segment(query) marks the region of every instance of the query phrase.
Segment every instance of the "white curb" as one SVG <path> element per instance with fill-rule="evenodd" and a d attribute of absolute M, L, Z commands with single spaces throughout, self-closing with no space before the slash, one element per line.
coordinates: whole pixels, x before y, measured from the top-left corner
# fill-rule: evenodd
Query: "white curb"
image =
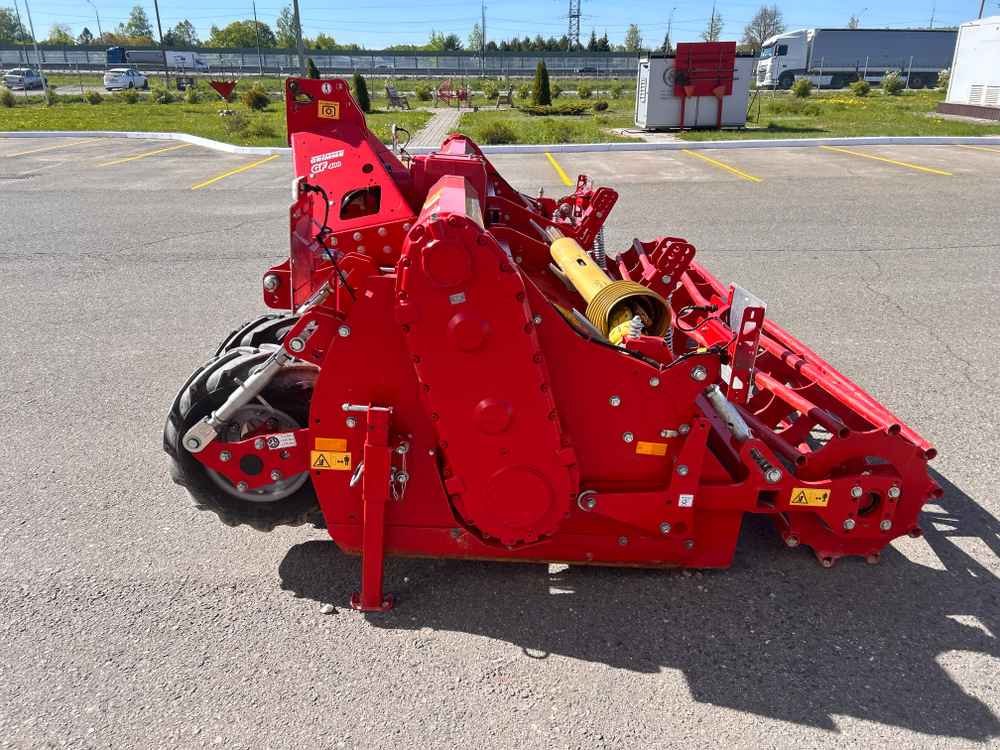
<path fill-rule="evenodd" d="M 659 151 L 758 148 L 799 148 L 825 146 L 943 145 L 983 145 L 1000 146 L 1000 136 L 874 136 L 870 137 L 833 137 L 823 138 L 680 141 L 652 143 L 643 142 L 564 144 L 520 144 L 481 146 L 482 151 L 487 154 L 577 153 L 598 152 Z M 43 138 L 90 137 L 180 141 L 227 153 L 245 155 L 266 155 L 290 153 L 289 147 L 254 147 L 238 146 L 184 133 L 121 131 L 0 131 L 0 138 Z M 415 147 L 406 150 L 413 155 L 435 152 L 436 147 Z"/>

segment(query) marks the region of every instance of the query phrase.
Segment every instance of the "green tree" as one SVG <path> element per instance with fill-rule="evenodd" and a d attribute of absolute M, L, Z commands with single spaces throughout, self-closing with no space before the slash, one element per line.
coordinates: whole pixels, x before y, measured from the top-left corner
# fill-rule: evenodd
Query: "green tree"
<path fill-rule="evenodd" d="M 611 47 L 608 36 L 606 30 L 602 37 L 598 41 L 596 48 L 596 51 L 611 52 Z"/>
<path fill-rule="evenodd" d="M 429 41 L 425 48 L 427 51 L 454 51 L 462 49 L 462 43 L 459 37 L 455 34 L 450 34 L 446 35 L 442 32 L 438 32 L 432 29 Z"/>
<path fill-rule="evenodd" d="M 353 87 L 354 96 L 359 106 L 364 113 L 371 113 L 371 104 L 367 84 L 363 76 L 359 73 L 354 73 L 353 78 Z"/>
<path fill-rule="evenodd" d="M 246 48 L 255 47 L 257 43 L 257 31 L 259 29 L 261 47 L 274 47 L 276 43 L 275 36 L 269 26 L 262 22 L 258 22 L 256 31 L 252 20 L 233 21 L 222 29 L 214 26 L 210 29 L 210 37 L 208 41 L 208 46 L 213 47 L 236 48 L 242 47 Z"/>
<path fill-rule="evenodd" d="M 781 12 L 776 5 L 762 5 L 749 23 L 745 26 L 742 43 L 750 48 L 752 54 L 757 55 L 761 48 L 763 41 L 770 37 L 784 32 L 785 26 Z"/>
<path fill-rule="evenodd" d="M 549 75 L 544 60 L 537 63 L 532 92 L 532 103 L 536 105 L 551 106 L 551 92 L 550 88 Z"/>
<path fill-rule="evenodd" d="M 188 47 L 196 47 L 201 44 L 194 26 L 189 20 L 186 19 L 179 22 L 164 35 L 164 44 L 171 46 Z"/>
<path fill-rule="evenodd" d="M 479 52 L 483 47 L 484 42 L 482 29 L 479 23 L 475 23 L 468 37 L 468 50 Z"/>
<path fill-rule="evenodd" d="M 19 43 L 29 41 L 29 37 L 20 23 L 14 8 L 4 7 L 0 9 L 0 43 Z"/>
<path fill-rule="evenodd" d="M 46 43 L 54 45 L 73 45 L 75 41 L 72 35 L 70 27 L 66 24 L 62 23 L 55 23 L 51 25 Z"/>
<path fill-rule="evenodd" d="M 852 14 L 849 19 L 847 26 L 848 29 L 858 29 L 860 26 L 860 20 L 857 15 Z"/>
<path fill-rule="evenodd" d="M 81 32 L 77 38 L 77 43 L 81 45 L 89 45 L 93 44 L 95 40 L 94 36 L 88 27 L 84 27 Z"/>
<path fill-rule="evenodd" d="M 315 64 L 314 60 L 310 56 L 307 60 L 307 77 L 311 79 L 320 79 L 321 75 L 319 70 Z"/>
<path fill-rule="evenodd" d="M 132 8 L 127 22 L 118 26 L 118 33 L 123 36 L 135 39 L 147 39 L 152 40 L 153 36 L 151 24 L 145 10 L 140 5 L 136 5 Z"/>
<path fill-rule="evenodd" d="M 723 27 L 723 20 L 720 14 L 716 10 L 714 4 L 711 16 L 705 30 L 701 34 L 701 38 L 705 41 L 719 41 Z"/>
<path fill-rule="evenodd" d="M 313 41 L 311 49 L 330 51 L 339 49 L 339 46 L 333 37 L 323 33 L 319 33 Z"/>
<path fill-rule="evenodd" d="M 297 25 L 293 10 L 291 6 L 285 6 L 279 14 L 275 24 L 275 34 L 277 46 L 286 49 L 294 49 L 297 44 Z"/>
<path fill-rule="evenodd" d="M 639 27 L 635 24 L 630 24 L 625 34 L 624 45 L 625 51 L 630 52 L 637 52 L 641 50 L 642 46 L 642 39 Z"/>

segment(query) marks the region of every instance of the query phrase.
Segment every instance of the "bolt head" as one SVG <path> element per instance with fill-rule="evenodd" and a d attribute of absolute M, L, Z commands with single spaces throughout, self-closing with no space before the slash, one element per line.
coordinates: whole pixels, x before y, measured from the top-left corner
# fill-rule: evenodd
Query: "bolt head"
<path fill-rule="evenodd" d="M 345 421 L 346 427 L 354 429 L 357 425 L 357 421 L 355 417 L 347 417 Z"/>
<path fill-rule="evenodd" d="M 663 535 L 667 535 L 671 532 L 672 528 L 671 523 L 664 521 L 659 526 L 660 533 Z"/>
<path fill-rule="evenodd" d="M 695 544 L 693 539 L 688 539 L 684 541 L 683 545 L 686 550 L 690 550 L 694 548 Z"/>
<path fill-rule="evenodd" d="M 305 347 L 305 343 L 300 337 L 294 337 L 289 342 L 289 348 L 294 352 L 302 352 Z"/>
<path fill-rule="evenodd" d="M 854 529 L 856 525 L 855 519 L 850 518 L 844 519 L 843 526 L 844 530 L 850 531 Z"/>
<path fill-rule="evenodd" d="M 258 450 L 262 450 L 266 445 L 266 441 L 262 438 L 257 438 L 254 443 L 254 447 Z"/>
<path fill-rule="evenodd" d="M 661 280 L 663 284 L 668 285 L 671 283 L 672 279 L 670 275 L 665 275 L 661 277 Z"/>
<path fill-rule="evenodd" d="M 883 531 L 887 531 L 891 530 L 892 526 L 892 521 L 889 519 L 885 519 L 880 522 L 880 529 Z"/>
<path fill-rule="evenodd" d="M 228 450 L 224 450 L 220 452 L 219 457 L 220 461 L 224 462 L 228 462 L 231 458 L 231 454 Z"/>
<path fill-rule="evenodd" d="M 629 542 L 629 540 L 627 536 L 620 536 L 618 539 L 618 544 L 621 546 L 627 546 Z"/>
<path fill-rule="evenodd" d="M 403 455 L 409 452 L 409 443 L 403 442 L 397 446 L 395 450 L 398 455 Z"/>
<path fill-rule="evenodd" d="M 863 487 L 855 485 L 851 489 L 851 497 L 856 499 L 861 497 L 863 494 Z"/>
<path fill-rule="evenodd" d="M 396 474 L 396 479 L 399 483 L 404 484 L 409 481 L 409 476 L 408 472 L 401 471 Z"/>
<path fill-rule="evenodd" d="M 197 450 L 201 445 L 200 440 L 193 437 L 188 439 L 184 442 L 188 449 L 193 450 Z"/>
<path fill-rule="evenodd" d="M 245 481 L 241 481 L 237 483 L 236 488 L 239 492 L 246 492 L 248 489 L 248 485 Z"/>
<path fill-rule="evenodd" d="M 687 435 L 690 431 L 690 425 L 686 423 L 679 425 L 677 432 L 681 435 Z"/>
<path fill-rule="evenodd" d="M 901 491 L 900 487 L 893 485 L 887 492 L 888 497 L 893 500 L 898 499 L 901 495 Z"/>
<path fill-rule="evenodd" d="M 768 483 L 775 484 L 781 481 L 783 475 L 781 470 L 775 467 L 772 467 L 765 472 L 765 479 Z"/>
<path fill-rule="evenodd" d="M 688 466 L 682 464 L 677 467 L 677 474 L 680 476 L 687 476 L 689 472 Z"/>
<path fill-rule="evenodd" d="M 621 402 L 621 397 L 614 395 L 609 398 L 609 405 L 616 408 L 620 406 Z"/>
<path fill-rule="evenodd" d="M 701 382 L 706 380 L 708 373 L 706 368 L 702 365 L 698 365 L 693 367 L 690 373 L 692 378 L 697 381 Z"/>
<path fill-rule="evenodd" d="M 654 376 L 649 379 L 649 385 L 652 387 L 657 387 L 660 385 L 660 381 L 659 377 L 655 376 Z"/>
<path fill-rule="evenodd" d="M 785 541 L 786 545 L 790 548 L 796 548 L 799 544 L 799 539 L 794 536 L 789 536 Z"/>
<path fill-rule="evenodd" d="M 280 278 L 274 274 L 266 274 L 263 279 L 263 286 L 266 291 L 273 292 L 277 290 L 280 285 Z"/>
<path fill-rule="evenodd" d="M 634 434 L 631 432 L 625 432 L 623 435 L 623 441 L 626 443 L 632 443 L 634 440 Z"/>
<path fill-rule="evenodd" d="M 584 506 L 589 510 L 594 510 L 597 506 L 597 501 L 595 497 L 590 497 L 585 500 Z"/>
<path fill-rule="evenodd" d="M 282 474 L 279 470 L 275 469 L 270 472 L 270 479 L 275 482 L 280 480 L 282 478 Z"/>
<path fill-rule="evenodd" d="M 542 321 L 542 317 L 539 315 L 534 315 L 533 318 L 533 322 L 535 326 L 540 325 Z"/>
<path fill-rule="evenodd" d="M 378 235 L 381 237 L 385 237 L 387 234 L 387 229 L 383 226 L 384 227 L 379 227 L 378 231 Z"/>
<path fill-rule="evenodd" d="M 351 335 L 351 328 L 347 325 L 342 325 L 338 327 L 337 332 L 339 336 L 345 338 Z"/>
<path fill-rule="evenodd" d="M 362 236 L 361 232 L 357 231 L 353 233 L 353 240 L 357 242 L 361 240 Z"/>

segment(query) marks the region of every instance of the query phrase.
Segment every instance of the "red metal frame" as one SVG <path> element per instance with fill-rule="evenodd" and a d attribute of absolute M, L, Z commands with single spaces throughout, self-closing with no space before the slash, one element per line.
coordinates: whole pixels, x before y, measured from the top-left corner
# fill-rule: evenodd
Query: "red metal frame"
<path fill-rule="evenodd" d="M 896 536 L 919 533 L 918 516 L 923 503 L 941 492 L 926 471 L 935 449 L 863 390 L 751 306 L 735 331 L 727 323 L 732 294 L 695 261 L 692 245 L 674 236 L 632 243 L 608 267 L 610 277 L 640 283 L 668 299 L 675 317 L 670 337 L 628 336 L 621 348 L 598 339 L 569 312 L 586 306 L 552 269 L 548 240 L 539 230 L 553 225 L 588 248 L 618 196 L 581 178 L 573 194 L 559 199 L 523 195 L 504 181 L 471 140 L 452 135 L 437 153 L 416 157 L 406 166 L 372 136 L 343 82 L 290 79 L 286 93 L 298 191 L 291 212 L 291 258 L 269 270 L 280 282 L 264 295 L 269 306 L 296 308 L 327 284 L 334 291 L 302 316 L 283 344 L 289 354 L 319 366 L 307 427 L 295 434 L 306 450 L 331 441 L 343 446 L 349 464 L 365 463 L 362 483 L 351 483 L 351 471 L 309 470 L 331 537 L 345 550 L 362 554 L 362 586 L 353 603 L 363 610 L 385 609 L 381 575 L 384 554 L 653 566 L 725 567 L 731 562 L 744 513 L 770 515 L 787 546 L 809 545 L 825 566 L 847 554 L 872 559 Z M 205 450 L 197 458 L 236 482 L 239 462 L 220 462 Z M 711 384 L 728 394 L 729 413 L 721 414 L 705 394 Z M 392 410 L 345 414 L 344 403 L 377 405 Z M 748 424 L 749 436 L 731 429 L 734 410 Z M 726 363 L 745 389 L 722 380 Z M 390 446 L 408 445 L 405 467 Z M 301 352 L 290 348 L 297 337 L 306 341 Z M 231 449 L 252 452 L 247 440 Z"/>

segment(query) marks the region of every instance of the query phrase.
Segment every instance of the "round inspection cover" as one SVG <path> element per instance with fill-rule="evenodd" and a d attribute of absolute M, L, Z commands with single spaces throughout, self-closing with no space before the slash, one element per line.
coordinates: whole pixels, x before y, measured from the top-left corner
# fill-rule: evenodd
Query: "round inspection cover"
<path fill-rule="evenodd" d="M 463 495 L 461 506 L 466 519 L 487 535 L 509 545 L 532 541 L 554 532 L 567 509 L 558 507 L 555 495 L 549 481 L 540 473 L 531 467 L 523 466 L 511 466 L 500 470 L 490 478 L 484 492 Z"/>

